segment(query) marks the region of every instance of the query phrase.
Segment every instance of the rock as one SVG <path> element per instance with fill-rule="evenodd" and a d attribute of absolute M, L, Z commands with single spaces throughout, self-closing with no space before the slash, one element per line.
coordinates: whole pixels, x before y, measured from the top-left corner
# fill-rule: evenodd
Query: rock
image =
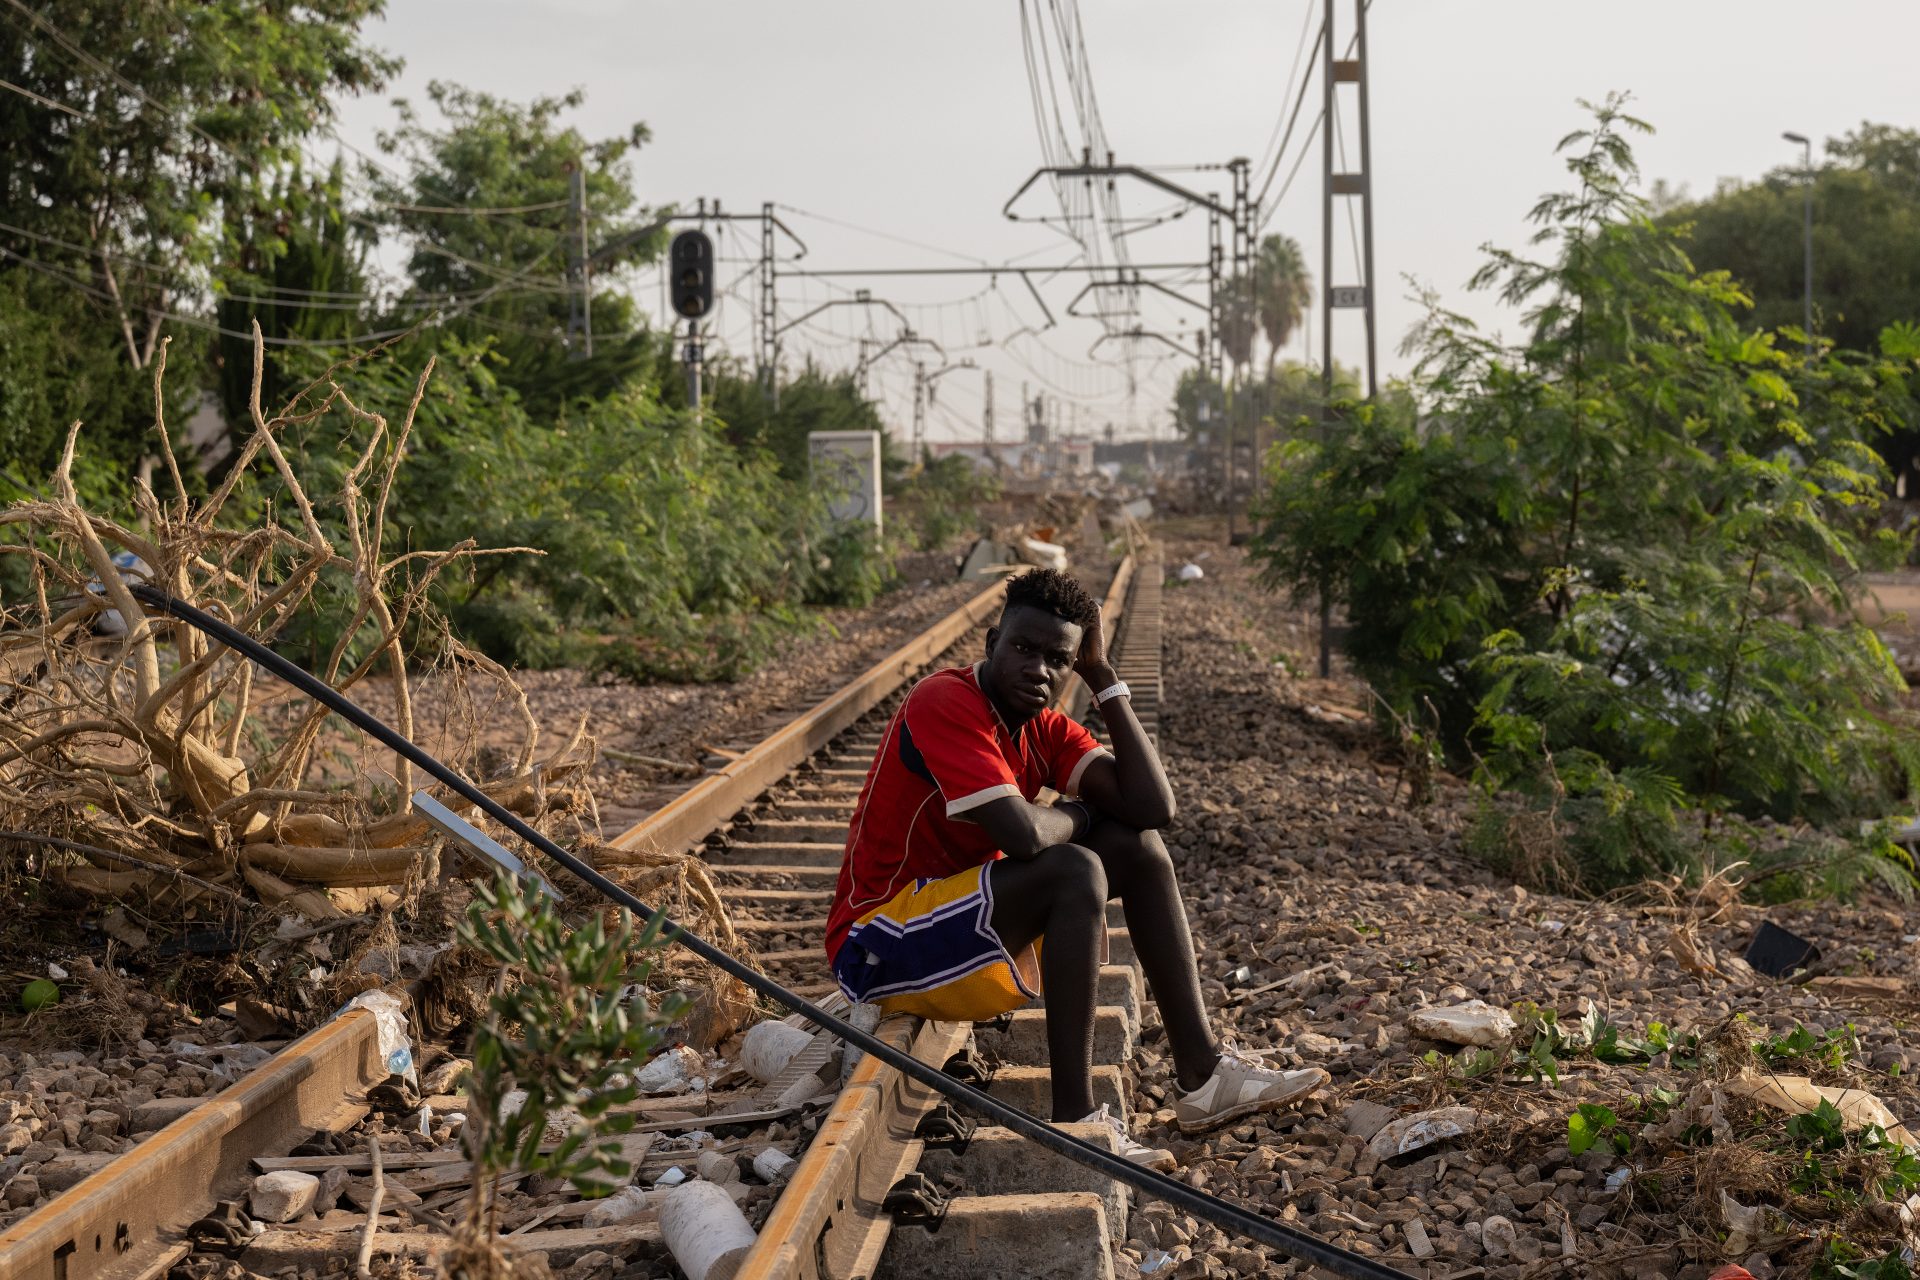
<path fill-rule="evenodd" d="M 15 1123 L 0 1126 L 0 1158 L 26 1151 L 34 1142 L 33 1135 L 25 1124 Z"/>
<path fill-rule="evenodd" d="M 315 1215 L 324 1215 L 336 1208 L 342 1193 L 351 1176 L 345 1168 L 337 1166 L 323 1171 L 319 1176 L 313 1209 Z"/>
<path fill-rule="evenodd" d="M 162 1128 L 197 1108 L 205 1099 L 198 1097 L 179 1097 L 175 1098 L 157 1098 L 133 1107 L 130 1131 L 136 1133 L 155 1131 Z"/>
<path fill-rule="evenodd" d="M 1509 1219 L 1496 1215 L 1484 1220 L 1480 1225 L 1481 1244 L 1489 1258 L 1504 1259 L 1515 1255 L 1519 1240 L 1517 1228 Z"/>
<path fill-rule="evenodd" d="M 1431 1258 L 1436 1252 L 1422 1220 L 1415 1216 L 1405 1222 L 1400 1229 L 1413 1256 L 1418 1259 Z"/>
<path fill-rule="evenodd" d="M 30 1174 L 17 1174 L 7 1182 L 5 1190 L 5 1202 L 9 1208 L 26 1208 L 37 1202 L 42 1194 L 39 1179 Z"/>
<path fill-rule="evenodd" d="M 261 1221 L 271 1223 L 285 1223 L 304 1216 L 314 1207 L 320 1187 L 320 1179 L 314 1175 L 294 1170 L 278 1170 L 257 1177 L 250 1190 L 249 1203 L 252 1216 Z"/>
<path fill-rule="evenodd" d="M 1477 999 L 1459 1004 L 1418 1010 L 1407 1017 L 1405 1025 L 1416 1034 L 1447 1043 L 1468 1046 L 1493 1047 L 1509 1043 L 1518 1028 L 1516 1022 L 1507 1011 Z"/>
<path fill-rule="evenodd" d="M 1397 1115 L 1395 1109 L 1361 1099 L 1348 1106 L 1342 1114 L 1342 1123 L 1345 1132 L 1364 1141 L 1370 1140 Z"/>

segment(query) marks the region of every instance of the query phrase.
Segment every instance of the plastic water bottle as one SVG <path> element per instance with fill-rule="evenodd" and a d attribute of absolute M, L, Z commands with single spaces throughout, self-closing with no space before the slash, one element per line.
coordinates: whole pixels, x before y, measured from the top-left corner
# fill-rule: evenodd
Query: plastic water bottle
<path fill-rule="evenodd" d="M 405 1075 L 412 1069 L 413 1058 L 409 1047 L 403 1044 L 386 1054 L 386 1064 L 390 1075 Z"/>

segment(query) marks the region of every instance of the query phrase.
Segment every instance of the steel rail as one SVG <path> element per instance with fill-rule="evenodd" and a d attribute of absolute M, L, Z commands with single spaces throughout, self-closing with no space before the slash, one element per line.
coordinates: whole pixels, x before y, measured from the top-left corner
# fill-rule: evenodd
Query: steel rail
<path fill-rule="evenodd" d="M 666 937 L 749 987 L 929 1088 L 1033 1142 L 1236 1235 L 1352 1280 L 1411 1280 L 1407 1273 L 1128 1161 L 1105 1148 L 1079 1138 L 948 1075 L 801 996 L 697 934 L 689 932 L 504 807 L 469 780 L 325 682 L 220 619 L 149 584 L 129 587 L 136 599 L 191 626 L 324 705 L 457 794 L 611 902 L 660 921 Z"/>
<path fill-rule="evenodd" d="M 252 1156 L 291 1148 L 317 1130 L 343 1127 L 365 1112 L 364 1093 L 390 1075 L 378 1047 L 375 1017 L 366 1010 L 353 1010 L 315 1029 L 236 1082 L 0 1234 L 0 1280 L 120 1280 L 162 1273 L 188 1251 L 181 1237 L 187 1226 L 213 1209 L 220 1192 L 243 1184 Z"/>

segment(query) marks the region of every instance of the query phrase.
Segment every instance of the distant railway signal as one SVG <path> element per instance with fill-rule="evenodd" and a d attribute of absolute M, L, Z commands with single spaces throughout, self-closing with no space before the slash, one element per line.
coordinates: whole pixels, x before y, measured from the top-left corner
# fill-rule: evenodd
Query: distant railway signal
<path fill-rule="evenodd" d="M 672 308 L 677 315 L 692 320 L 705 317 L 713 305 L 714 252 L 711 238 L 703 231 L 691 229 L 678 233 L 672 241 L 669 253 Z"/>

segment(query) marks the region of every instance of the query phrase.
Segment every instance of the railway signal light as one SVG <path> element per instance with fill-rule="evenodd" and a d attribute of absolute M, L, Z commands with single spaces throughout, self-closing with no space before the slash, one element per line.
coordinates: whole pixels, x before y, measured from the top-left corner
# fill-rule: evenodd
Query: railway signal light
<path fill-rule="evenodd" d="M 714 252 L 711 238 L 703 231 L 692 229 L 676 234 L 670 246 L 669 257 L 671 303 L 675 314 L 688 319 L 700 319 L 710 311 L 713 303 Z"/>

